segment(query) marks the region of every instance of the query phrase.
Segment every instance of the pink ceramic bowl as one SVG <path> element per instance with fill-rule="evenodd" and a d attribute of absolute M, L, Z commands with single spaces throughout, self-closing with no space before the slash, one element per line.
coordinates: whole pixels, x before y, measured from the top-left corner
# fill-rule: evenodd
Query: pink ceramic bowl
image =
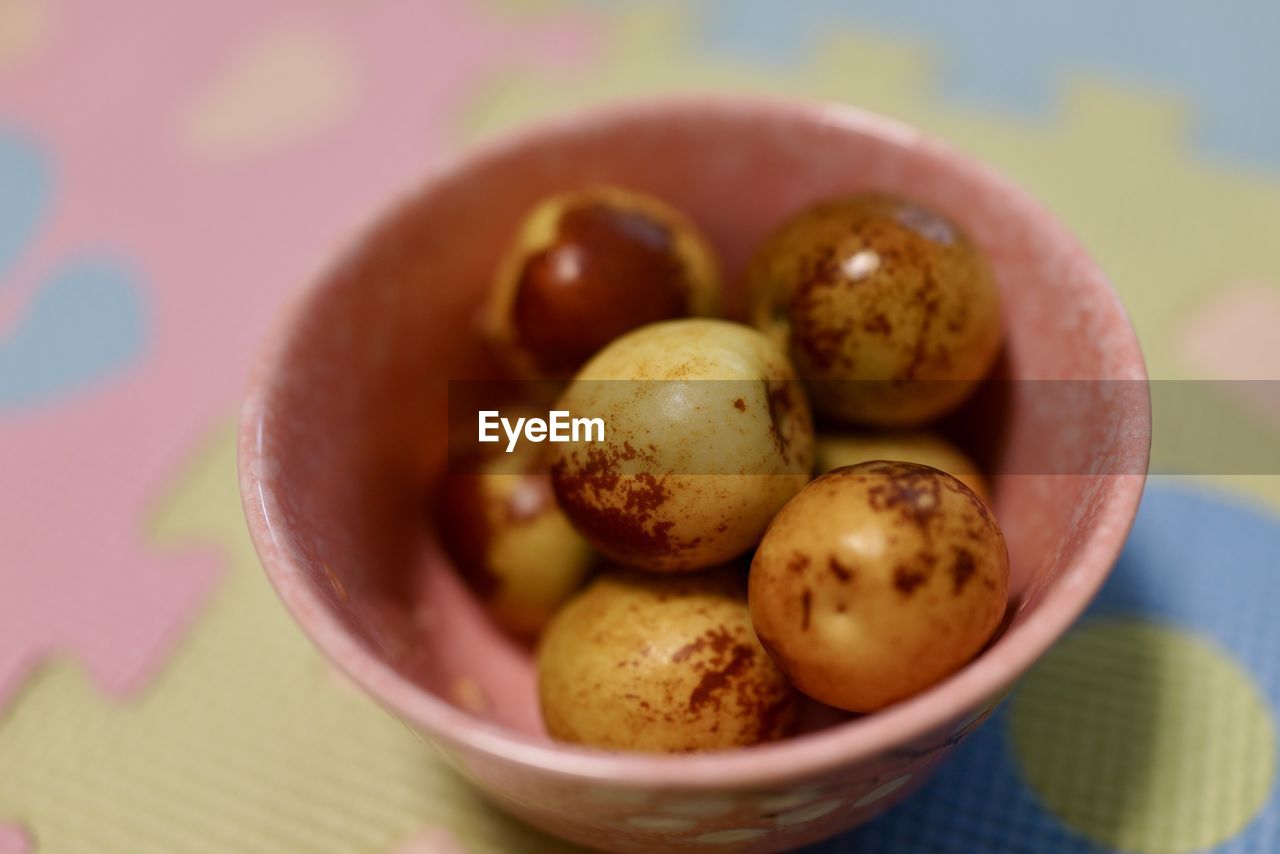
<path fill-rule="evenodd" d="M 775 850 L 813 841 L 868 820 L 920 785 L 943 755 L 979 722 L 1084 609 L 1112 567 L 1136 512 L 1144 481 L 1149 433 L 1144 364 L 1130 324 L 1109 284 L 1066 229 L 1025 194 L 981 165 L 905 126 L 846 107 L 736 98 L 694 98 L 643 103 L 556 119 L 470 151 L 425 179 L 288 310 L 266 343 L 244 406 L 239 445 L 242 499 L 257 552 L 286 605 L 317 645 L 394 714 L 422 735 L 501 807 L 551 834 L 613 850 Z M 595 182 L 619 183 L 657 195 L 687 212 L 710 236 L 733 283 L 762 235 L 789 213 L 823 197 L 867 189 L 887 190 L 924 202 L 957 220 L 990 256 L 1003 292 L 1008 347 L 998 372 L 1015 380 L 1106 379 L 1138 392 L 1085 394 L 1070 406 L 1045 407 L 1010 383 L 997 406 L 974 415 L 994 482 L 996 512 L 1007 536 L 1013 569 L 1011 614 L 996 641 L 961 672 L 926 692 L 884 711 L 774 744 L 727 752 L 686 755 L 622 755 L 552 743 L 540 729 L 530 655 L 492 628 L 444 559 L 426 518 L 426 490 L 443 463 L 447 380 L 485 374 L 472 334 L 473 319 L 497 260 L 522 214 L 544 195 Z"/>

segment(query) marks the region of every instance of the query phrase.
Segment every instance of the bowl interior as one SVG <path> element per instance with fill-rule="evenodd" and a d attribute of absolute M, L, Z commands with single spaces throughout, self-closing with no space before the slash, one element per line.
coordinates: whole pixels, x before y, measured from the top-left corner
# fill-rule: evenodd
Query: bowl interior
<path fill-rule="evenodd" d="M 1018 627 L 1051 609 L 1064 587 L 1099 584 L 1113 555 L 1084 554 L 1117 474 L 1141 474 L 1146 460 L 1145 392 L 1139 382 L 1048 384 L 1059 380 L 1142 380 L 1143 368 L 1129 325 L 1106 283 L 1070 237 L 1037 206 L 984 169 L 898 125 L 847 111 L 691 102 L 622 110 L 543 126 L 445 169 L 396 209 L 298 304 L 264 362 L 261 422 L 255 426 L 261 488 L 272 497 L 267 519 L 277 544 L 283 543 L 301 580 L 361 645 L 414 684 L 477 717 L 541 738 L 529 653 L 492 627 L 443 557 L 430 526 L 429 497 L 444 462 L 448 381 L 490 375 L 474 333 L 474 316 L 502 251 L 529 206 L 547 194 L 597 182 L 617 183 L 659 196 L 688 213 L 708 234 L 726 268 L 732 311 L 741 311 L 740 274 L 757 241 L 784 217 L 811 201 L 870 188 L 900 194 L 935 208 L 961 225 L 989 256 L 1002 289 L 1007 341 L 996 378 L 950 425 L 993 475 L 995 511 L 1008 538 L 1013 570 L 1013 601 L 1002 635 L 984 655 L 1017 641 Z"/>

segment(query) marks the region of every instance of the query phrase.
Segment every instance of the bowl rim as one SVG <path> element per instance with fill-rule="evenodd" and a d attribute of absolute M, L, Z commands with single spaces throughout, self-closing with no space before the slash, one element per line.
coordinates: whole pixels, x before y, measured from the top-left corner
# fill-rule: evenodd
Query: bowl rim
<path fill-rule="evenodd" d="M 555 775 L 623 787 L 679 791 L 760 788 L 819 777 L 834 770 L 873 759 L 966 717 L 975 718 L 998 703 L 1011 686 L 1081 615 L 1111 571 L 1133 523 L 1147 475 L 1110 475 L 1099 514 L 1113 523 L 1095 526 L 1039 611 L 954 675 L 921 693 L 877 713 L 819 731 L 767 744 L 725 751 L 676 755 L 614 752 L 546 741 L 479 719 L 432 694 L 390 667 L 351 633 L 307 579 L 286 535 L 272 521 L 279 518 L 269 462 L 262 457 L 263 423 L 291 334 L 351 251 L 361 242 L 339 246 L 338 263 L 325 264 L 306 288 L 290 297 L 270 328 L 253 365 L 241 413 L 237 455 L 241 500 L 255 550 L 274 588 L 297 623 L 327 657 L 401 721 L 440 742 Z M 992 168 L 966 154 L 903 123 L 842 103 L 758 95 L 705 94 L 650 97 L 561 112 L 492 137 L 438 160 L 397 202 L 381 209 L 360 235 L 370 233 L 414 200 L 488 162 L 559 137 L 612 125 L 707 111 L 767 114 L 799 122 L 816 122 L 906 147 L 922 147 L 1036 213 L 1056 245 L 1066 246 L 1087 262 L 1100 285 L 1097 296 L 1118 319 L 1111 343 L 1116 363 L 1144 383 L 1145 415 L 1140 411 L 1143 473 L 1150 458 L 1150 406 L 1145 365 L 1133 326 L 1113 287 L 1071 233 L 1046 208 Z"/>

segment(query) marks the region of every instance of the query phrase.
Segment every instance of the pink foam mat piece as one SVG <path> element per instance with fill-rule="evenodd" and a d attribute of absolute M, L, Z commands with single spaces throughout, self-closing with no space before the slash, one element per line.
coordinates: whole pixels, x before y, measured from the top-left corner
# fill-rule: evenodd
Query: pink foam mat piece
<path fill-rule="evenodd" d="M 29 838 L 22 828 L 11 824 L 0 824 L 0 854 L 27 854 L 32 850 Z"/>
<path fill-rule="evenodd" d="M 451 832 L 441 827 L 430 827 L 422 830 L 402 842 L 391 854 L 465 854 L 466 849 Z"/>
<path fill-rule="evenodd" d="M 0 707 L 41 657 L 66 652 L 84 664 L 105 693 L 120 696 L 142 685 L 214 585 L 218 566 L 210 553 L 160 554 L 144 546 L 143 524 L 164 489 L 210 427 L 233 414 L 255 346 L 286 294 L 299 287 L 380 206 L 448 146 L 448 120 L 485 73 L 513 64 L 560 65 L 582 61 L 593 38 L 590 22 L 575 15 L 519 24 L 493 19 L 463 0 L 402 4 L 319 4 L 298 0 L 273 3 L 267 13 L 256 0 L 180 6 L 160 0 L 135 0 L 127 6 L 85 2 L 65 7 L 41 52 L 0 81 L 0 118 L 39 141 L 55 165 L 58 191 L 49 223 L 21 259 L 0 308 L 0 329 L 7 329 L 45 270 L 63 255 L 84 247 L 108 247 L 139 271 L 151 320 L 145 358 L 129 370 L 56 404 L 10 413 L 0 425 L 0 520 Z M 261 32 L 297 28 L 344 46 L 356 90 L 344 115 L 287 144 L 223 158 L 182 144 L 182 117 Z"/>

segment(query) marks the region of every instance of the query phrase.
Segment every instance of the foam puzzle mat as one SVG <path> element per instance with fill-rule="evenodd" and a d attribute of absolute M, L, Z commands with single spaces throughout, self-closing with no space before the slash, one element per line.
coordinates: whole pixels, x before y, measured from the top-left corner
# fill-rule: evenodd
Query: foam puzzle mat
<path fill-rule="evenodd" d="M 550 111 L 637 95 L 690 89 L 788 93 L 852 103 L 912 122 L 993 163 L 1057 211 L 1108 271 L 1134 319 L 1154 379 L 1280 379 L 1280 110 L 1262 108 L 1266 80 L 1280 80 L 1280 4 L 1239 0 L 1214 5 L 1086 2 L 1046 7 L 993 0 L 944 7 L 923 1 L 443 0 L 346 3 L 294 0 L 177 4 L 156 0 L 3 0 L 0 4 L 0 852 L 485 852 L 565 850 L 491 809 L 402 727 L 329 669 L 281 608 L 253 556 L 236 494 L 232 424 L 250 355 L 278 306 L 388 199 L 441 155 Z M 1257 853 L 1280 850 L 1277 720 L 1280 698 L 1280 476 L 1184 478 L 1153 476 L 1130 543 L 1096 604 L 920 794 L 867 826 L 814 847 L 818 851 Z"/>

